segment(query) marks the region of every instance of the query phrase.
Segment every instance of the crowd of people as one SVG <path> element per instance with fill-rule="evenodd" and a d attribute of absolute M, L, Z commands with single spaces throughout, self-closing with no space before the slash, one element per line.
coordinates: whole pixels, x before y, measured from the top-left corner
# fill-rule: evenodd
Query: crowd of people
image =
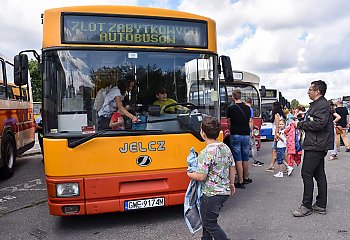
<path fill-rule="evenodd" d="M 324 167 L 326 154 L 331 151 L 330 160 L 336 159 L 340 144 L 340 138 L 342 138 L 347 152 L 350 152 L 345 129 L 349 129 L 349 112 L 342 106 L 342 102 L 338 100 L 336 109 L 324 96 L 328 87 L 323 80 L 312 81 L 308 90 L 308 95 L 312 102 L 307 112 L 301 105 L 291 111 L 287 109 L 283 110 L 278 102 L 274 104 L 272 120 L 274 127 L 274 139 L 271 164 L 265 170 L 273 172 L 276 160 L 278 165 L 278 171 L 273 177 L 284 177 L 283 166 L 286 165 L 285 171 L 288 175 L 292 175 L 294 163 L 298 166 L 302 164 L 301 174 L 304 186 L 302 204 L 291 214 L 295 217 L 304 217 L 309 215 L 313 212 L 321 214 L 327 214 L 327 181 Z M 242 102 L 240 89 L 232 91 L 232 102 L 227 111 L 227 119 L 230 132 L 230 142 L 228 147 L 217 140 L 220 124 L 217 119 L 210 117 L 204 118 L 201 128 L 201 135 L 207 144 L 206 148 L 199 153 L 198 160 L 198 169 L 194 172 L 188 173 L 189 177 L 195 180 L 203 181 L 204 189 L 201 201 L 201 215 L 203 226 L 203 234 L 202 239 L 228 239 L 225 233 L 217 223 L 220 209 L 229 196 L 234 194 L 237 188 L 245 189 L 245 184 L 253 183 L 249 176 L 249 155 L 250 143 L 253 138 L 252 117 L 248 99 L 247 103 Z M 315 203 L 313 203 L 314 179 L 316 180 L 318 192 Z M 258 161 L 253 153 L 254 162 Z M 236 182 L 235 177 L 236 172 L 238 177 Z"/>

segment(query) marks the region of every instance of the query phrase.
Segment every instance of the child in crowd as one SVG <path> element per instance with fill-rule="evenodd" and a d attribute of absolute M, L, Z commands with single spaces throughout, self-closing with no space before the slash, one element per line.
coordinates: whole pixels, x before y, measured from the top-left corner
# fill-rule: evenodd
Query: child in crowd
<path fill-rule="evenodd" d="M 285 129 L 286 123 L 284 119 L 281 119 L 279 122 L 279 126 L 278 133 L 275 134 L 275 139 L 277 147 L 277 160 L 279 171 L 278 173 L 274 175 L 274 177 L 281 178 L 283 177 L 283 169 L 282 171 L 283 166 L 283 162 L 285 154 L 286 148 L 286 135 L 284 131 Z"/>
<path fill-rule="evenodd" d="M 124 119 L 121 111 L 118 108 L 118 111 L 114 113 L 111 117 L 110 124 L 109 122 L 109 127 L 111 127 L 113 131 L 114 130 L 123 130 L 125 129 L 124 124 Z"/>
<path fill-rule="evenodd" d="M 299 166 L 301 162 L 302 149 L 301 146 L 300 140 L 301 134 L 299 129 L 295 128 L 295 125 L 293 120 L 292 120 L 289 125 L 284 131 L 287 137 L 287 146 L 286 144 L 287 149 L 288 161 L 288 166 L 290 167 L 290 171 L 288 171 L 288 175 L 291 175 L 293 169 L 294 161 L 298 167 Z"/>
<path fill-rule="evenodd" d="M 198 154 L 198 166 L 195 172 L 187 172 L 187 175 L 192 179 L 203 182 L 202 189 L 203 194 L 200 200 L 200 213 L 202 221 L 203 231 L 202 239 L 219 239 L 224 240 L 228 239 L 225 233 L 218 224 L 217 220 L 218 220 L 220 210 L 229 196 L 235 194 L 235 188 L 234 183 L 236 170 L 235 167 L 235 163 L 230 148 L 225 144 L 217 140 L 221 129 L 220 122 L 215 118 L 208 116 L 209 117 L 204 117 L 202 121 L 200 135 L 205 141 L 207 146 Z"/>

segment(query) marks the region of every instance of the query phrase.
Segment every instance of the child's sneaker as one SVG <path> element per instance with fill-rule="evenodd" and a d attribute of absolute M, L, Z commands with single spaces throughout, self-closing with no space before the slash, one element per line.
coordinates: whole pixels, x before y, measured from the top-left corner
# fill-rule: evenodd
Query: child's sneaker
<path fill-rule="evenodd" d="M 283 178 L 283 172 L 278 172 L 278 173 L 273 175 L 274 177 L 279 178 Z"/>
<path fill-rule="evenodd" d="M 292 173 L 294 169 L 292 168 L 294 167 L 288 166 L 287 169 L 287 174 L 289 177 Z"/>
<path fill-rule="evenodd" d="M 331 156 L 330 154 L 329 160 L 334 160 L 338 159 L 338 156 L 336 154 L 332 154 Z"/>

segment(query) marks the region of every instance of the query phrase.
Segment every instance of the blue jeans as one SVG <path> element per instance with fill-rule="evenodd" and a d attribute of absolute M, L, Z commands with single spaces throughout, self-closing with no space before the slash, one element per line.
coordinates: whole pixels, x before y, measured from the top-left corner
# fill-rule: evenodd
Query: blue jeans
<path fill-rule="evenodd" d="M 231 148 L 233 155 L 235 161 L 247 161 L 249 160 L 250 140 L 250 135 L 230 135 L 230 142 Z"/>
<path fill-rule="evenodd" d="M 279 164 L 283 164 L 284 157 L 286 149 L 286 147 L 282 147 L 284 148 L 277 148 L 277 163 Z"/>
<path fill-rule="evenodd" d="M 226 240 L 228 239 L 225 233 L 218 224 L 217 221 L 219 214 L 220 211 L 223 206 L 223 203 L 227 200 L 229 196 L 227 195 L 217 195 L 209 197 L 203 194 L 201 198 L 200 207 L 200 211 L 202 222 L 203 230 L 203 234 L 201 238 L 203 240 L 210 240 L 215 239 Z"/>

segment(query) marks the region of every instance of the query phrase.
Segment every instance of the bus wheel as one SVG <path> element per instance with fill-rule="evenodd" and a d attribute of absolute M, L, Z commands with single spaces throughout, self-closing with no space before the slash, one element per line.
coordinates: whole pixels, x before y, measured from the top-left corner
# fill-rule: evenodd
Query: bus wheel
<path fill-rule="evenodd" d="M 8 134 L 3 138 L 2 142 L 1 155 L 2 167 L 0 167 L 0 177 L 1 179 L 5 179 L 9 178 L 13 175 L 16 158 L 16 149 L 14 140 L 12 136 Z"/>

